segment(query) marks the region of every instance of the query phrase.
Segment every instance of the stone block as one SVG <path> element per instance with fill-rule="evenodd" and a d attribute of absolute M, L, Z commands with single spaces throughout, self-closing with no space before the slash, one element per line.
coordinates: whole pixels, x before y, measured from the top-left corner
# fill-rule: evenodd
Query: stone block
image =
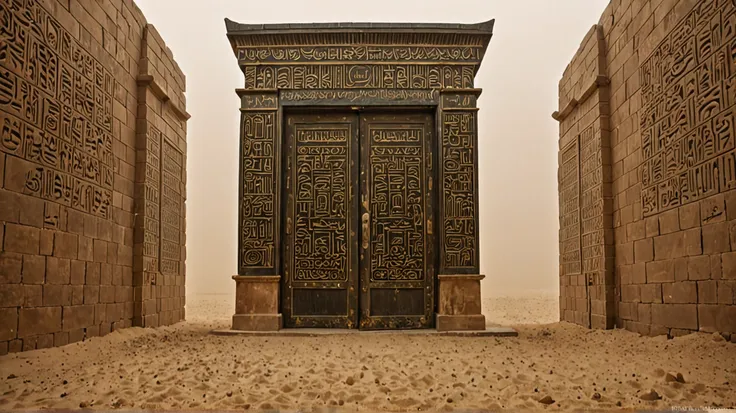
<path fill-rule="evenodd" d="M 444 315 L 472 315 L 481 314 L 481 302 L 480 281 L 485 277 L 482 275 L 439 275 L 439 294 L 438 313 Z"/>
<path fill-rule="evenodd" d="M 711 257 L 706 255 L 704 256 L 688 257 L 688 269 L 687 271 L 689 280 L 705 280 L 710 279 L 711 273 Z"/>
<path fill-rule="evenodd" d="M 277 331 L 281 329 L 282 323 L 282 314 L 235 314 L 233 317 L 232 326 L 233 330 L 250 331 Z M 149 323 L 152 324 L 159 325 L 152 318 L 150 322 L 147 315 L 144 322 L 144 326 L 149 327 Z"/>
<path fill-rule="evenodd" d="M 698 308 L 698 315 L 700 323 L 700 331 L 707 332 L 711 332 L 732 333 L 736 332 L 736 306 L 730 305 L 710 305 L 702 304 L 697 306 Z"/>
<path fill-rule="evenodd" d="M 698 302 L 697 289 L 696 283 L 691 281 L 686 282 L 679 282 L 662 284 L 663 292 L 663 300 L 665 304 L 695 304 Z"/>
<path fill-rule="evenodd" d="M 234 276 L 233 278 L 236 282 L 236 314 L 277 314 L 279 311 L 278 304 L 280 283 L 279 285 L 280 276 Z"/>
<path fill-rule="evenodd" d="M 718 304 L 731 305 L 736 304 L 736 281 L 717 281 L 717 298 Z"/>
<path fill-rule="evenodd" d="M 722 222 L 714 224 L 702 226 L 702 233 L 703 253 L 709 255 L 719 253 L 730 252 L 729 225 L 731 224 L 727 222 Z"/>
<path fill-rule="evenodd" d="M 44 230 L 40 230 L 39 249 L 39 254 L 45 256 L 49 256 L 53 254 L 54 242 L 54 237 L 55 231 L 43 229 Z"/>
<path fill-rule="evenodd" d="M 697 330 L 698 326 L 698 314 L 697 305 L 693 304 L 652 304 L 652 321 L 653 325 L 664 326 L 670 328 L 679 328 L 684 329 Z"/>
<path fill-rule="evenodd" d="M 54 333 L 54 346 L 59 347 L 59 346 L 63 346 L 69 344 L 70 335 L 69 332 L 65 332 L 64 331 L 60 332 Z"/>
<path fill-rule="evenodd" d="M 736 252 L 731 252 L 727 253 L 721 254 L 721 277 L 724 279 L 736 279 Z"/>
<path fill-rule="evenodd" d="M 671 259 L 670 260 L 656 261 L 646 263 L 647 283 L 654 283 L 675 282 L 675 261 Z"/>
<path fill-rule="evenodd" d="M 6 223 L 4 233 L 5 233 L 4 246 L 5 251 L 26 254 L 39 254 L 40 231 L 39 228 L 29 226 L 10 223 Z"/>
<path fill-rule="evenodd" d="M 23 255 L 22 280 L 23 284 L 42 284 L 45 282 L 46 260 L 45 256 L 35 255 Z"/>
<path fill-rule="evenodd" d="M 700 203 L 701 210 L 700 213 L 703 225 L 708 225 L 718 223 L 725 222 L 727 217 L 725 198 L 724 194 L 719 194 L 703 199 Z"/>
<path fill-rule="evenodd" d="M 76 234 L 61 232 L 56 232 L 54 238 L 54 246 L 53 255 L 56 257 L 68 259 L 77 259 L 78 255 L 78 237 Z"/>
<path fill-rule="evenodd" d="M 65 259 L 53 257 L 46 257 L 46 284 L 52 284 L 61 285 L 70 283 L 71 275 L 71 263 L 69 259 Z"/>
<path fill-rule="evenodd" d="M 73 285 L 79 285 L 81 286 L 85 284 L 86 270 L 86 264 L 84 261 L 76 260 L 72 260 L 70 265 L 71 269 L 70 283 Z"/>
<path fill-rule="evenodd" d="M 681 257 L 674 260 L 675 281 L 688 281 L 688 262 L 686 257 Z"/>
<path fill-rule="evenodd" d="M 100 303 L 115 303 L 115 286 L 109 285 L 100 285 Z"/>
<path fill-rule="evenodd" d="M 22 278 L 22 270 L 23 256 L 22 254 L 7 252 L 0 252 L 0 284 L 16 284 L 21 282 Z"/>
<path fill-rule="evenodd" d="M 62 307 L 41 307 L 39 308 L 21 308 L 19 311 L 19 319 L 18 338 L 25 338 L 43 334 L 53 333 L 61 330 L 62 314 Z"/>
<path fill-rule="evenodd" d="M 96 263 L 88 262 L 86 265 L 86 285 L 100 285 L 101 277 L 101 263 Z"/>
<path fill-rule="evenodd" d="M 12 340 L 17 338 L 18 318 L 18 308 L 0 308 L 0 341 L 5 341 Z"/>
<path fill-rule="evenodd" d="M 634 262 L 639 263 L 653 261 L 654 257 L 653 239 L 651 238 L 640 240 L 634 242 Z"/>
<path fill-rule="evenodd" d="M 713 280 L 708 280 L 706 281 L 697 281 L 698 297 L 698 304 L 718 304 L 718 290 L 717 281 Z"/>
<path fill-rule="evenodd" d="M 24 300 L 24 286 L 21 284 L 7 284 L 3 285 L 0 285 L 0 308 L 19 307 L 23 306 Z"/>
<path fill-rule="evenodd" d="M 43 306 L 43 285 L 24 285 L 24 302 L 23 306 L 29 308 L 35 307 L 39 307 Z"/>
<path fill-rule="evenodd" d="M 84 304 L 84 286 L 82 285 L 72 285 L 71 287 L 70 285 L 72 292 L 72 305 L 80 305 Z"/>
<path fill-rule="evenodd" d="M 45 334 L 37 337 L 36 349 L 41 349 L 50 348 L 54 346 L 54 335 L 52 334 Z"/>
<path fill-rule="evenodd" d="M 107 242 L 103 240 L 99 239 L 93 239 L 93 246 L 94 262 L 105 263 L 107 262 Z"/>
<path fill-rule="evenodd" d="M 99 285 L 85 285 L 83 295 L 84 293 L 84 304 L 95 304 L 99 303 L 99 289 L 100 289 Z"/>
<path fill-rule="evenodd" d="M 43 306 L 63 306 L 71 304 L 71 291 L 67 291 L 66 286 L 61 285 L 45 284 L 43 287 Z"/>
<path fill-rule="evenodd" d="M 80 236 L 78 238 L 78 259 L 82 261 L 94 261 L 94 254 L 93 241 L 90 237 Z"/>
<path fill-rule="evenodd" d="M 638 321 L 647 325 L 651 323 L 651 308 L 652 304 L 639 303 L 637 309 L 638 307 Z"/>
<path fill-rule="evenodd" d="M 95 305 L 80 305 L 78 306 L 70 306 L 64 308 L 63 321 L 63 331 L 73 331 L 93 325 L 95 320 Z"/>
<path fill-rule="evenodd" d="M 640 285 L 622 285 L 621 288 L 621 297 L 622 301 L 627 302 L 640 302 L 641 300 L 640 289 Z"/>
<path fill-rule="evenodd" d="M 679 220 L 680 228 L 684 230 L 697 227 L 701 225 L 700 214 L 700 205 L 697 203 L 692 203 L 687 205 L 686 205 L 679 208 Z"/>
<path fill-rule="evenodd" d="M 632 266 L 631 277 L 631 282 L 634 284 L 646 284 L 646 263 L 639 263 Z"/>
<path fill-rule="evenodd" d="M 659 226 L 659 219 L 655 216 L 651 217 L 645 219 L 645 223 L 646 237 L 650 238 L 651 237 L 655 237 L 660 235 Z"/>
<path fill-rule="evenodd" d="M 660 234 L 663 235 L 680 231 L 679 217 L 679 213 L 677 209 L 673 209 L 659 214 L 659 222 Z"/>

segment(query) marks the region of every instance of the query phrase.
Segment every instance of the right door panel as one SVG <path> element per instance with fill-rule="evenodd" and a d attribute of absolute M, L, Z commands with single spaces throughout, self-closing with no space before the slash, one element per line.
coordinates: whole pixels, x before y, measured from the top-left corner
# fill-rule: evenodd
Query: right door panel
<path fill-rule="evenodd" d="M 428 114 L 388 115 L 363 113 L 360 124 L 361 158 L 361 190 L 360 207 L 361 221 L 360 248 L 361 274 L 360 329 L 431 328 L 434 323 L 434 252 L 432 195 L 433 191 L 432 116 Z"/>

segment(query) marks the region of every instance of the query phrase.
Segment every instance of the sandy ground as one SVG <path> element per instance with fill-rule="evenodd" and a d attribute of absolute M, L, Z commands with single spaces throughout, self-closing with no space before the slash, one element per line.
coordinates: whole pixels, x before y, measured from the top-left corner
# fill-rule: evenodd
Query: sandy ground
<path fill-rule="evenodd" d="M 698 334 L 668 340 L 664 337 L 646 338 L 624 331 L 591 331 L 565 323 L 530 325 L 520 324 L 557 321 L 557 305 L 555 296 L 493 298 L 484 303 L 492 322 L 515 325 L 520 334 L 517 338 L 475 338 L 393 334 L 310 337 L 227 337 L 208 335 L 210 329 L 227 327 L 232 310 L 231 296 L 189 296 L 186 323 L 158 329 L 128 329 L 73 345 L 0 357 L 0 410 L 17 409 L 92 407 L 98 409 L 217 409 L 351 411 L 423 411 L 513 408 L 527 410 L 603 409 L 608 408 L 664 409 L 681 406 L 696 407 L 736 407 L 736 346 L 710 335 Z M 645 400 L 653 389 L 661 399 L 654 401 Z M 555 401 L 548 405 L 538 402 L 546 396 Z M 670 381 L 680 373 L 684 382 Z"/>

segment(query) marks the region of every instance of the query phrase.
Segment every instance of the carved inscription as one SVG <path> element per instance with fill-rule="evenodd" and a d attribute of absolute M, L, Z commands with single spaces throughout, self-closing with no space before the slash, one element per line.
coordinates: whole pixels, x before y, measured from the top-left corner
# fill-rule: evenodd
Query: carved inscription
<path fill-rule="evenodd" d="M 182 242 L 181 236 L 182 224 L 182 206 L 183 202 L 182 185 L 182 179 L 184 168 L 183 154 L 166 139 L 163 139 L 162 152 L 161 187 L 161 239 L 160 272 L 163 274 L 180 275 L 181 250 Z"/>
<path fill-rule="evenodd" d="M 236 51 L 240 65 L 261 65 L 265 63 L 296 62 L 314 62 L 324 64 L 343 62 L 389 61 L 394 62 L 423 62 L 472 61 L 479 62 L 482 57 L 482 46 L 466 46 L 462 47 L 454 46 L 382 46 L 353 45 L 349 46 L 287 46 L 283 47 L 265 46 L 241 47 Z"/>
<path fill-rule="evenodd" d="M 370 281 L 423 280 L 426 248 L 425 231 L 426 213 L 424 205 L 424 194 L 426 190 L 423 141 L 423 130 L 419 128 L 406 128 L 388 125 L 372 124 L 368 134 L 370 138 L 370 212 L 371 216 L 370 265 Z"/>
<path fill-rule="evenodd" d="M 640 118 L 644 162 L 641 167 L 643 215 L 650 216 L 721 192 L 736 189 L 736 177 L 733 165 L 735 133 L 736 71 L 736 8 L 730 1 L 700 1 L 688 16 L 683 19 L 642 65 L 639 72 L 642 89 L 642 106 Z"/>
<path fill-rule="evenodd" d="M 430 105 L 436 103 L 438 93 L 436 89 L 426 90 L 382 89 L 362 89 L 358 90 L 281 90 L 280 98 L 283 104 L 302 104 L 307 105 L 317 103 L 330 102 L 333 104 L 348 104 L 356 102 L 368 100 L 376 103 L 385 102 L 390 103 L 394 102 L 411 103 L 419 105 Z"/>
<path fill-rule="evenodd" d="M 476 155 L 475 130 L 475 113 L 467 112 L 444 112 L 442 116 L 443 133 L 442 138 L 442 199 L 444 203 L 444 220 L 443 225 L 444 235 L 441 240 L 443 252 L 442 263 L 445 268 L 473 268 L 478 266 L 477 234 L 476 221 L 477 213 L 475 199 L 476 195 L 474 161 Z"/>
<path fill-rule="evenodd" d="M 144 222 L 143 269 L 147 272 L 155 272 L 159 271 L 159 260 L 161 217 L 161 146 L 162 136 L 161 132 L 149 123 L 146 139 L 146 178 L 144 188 Z"/>
<path fill-rule="evenodd" d="M 272 94 L 243 94 L 241 100 L 242 98 L 242 107 L 250 109 L 278 109 L 278 104 L 277 97 Z"/>
<path fill-rule="evenodd" d="M 242 116 L 241 137 L 241 198 L 240 221 L 241 241 L 240 262 L 241 268 L 270 268 L 274 266 L 275 239 L 274 235 L 274 212 L 276 196 L 275 156 L 276 116 L 275 112 L 244 112 Z"/>
<path fill-rule="evenodd" d="M 74 38 L 35 1 L 0 2 L 0 150 L 27 162 L 11 160 L 7 161 L 26 168 L 24 182 L 9 182 L 6 177 L 6 188 L 42 198 L 107 219 L 111 219 L 114 157 L 112 151 L 112 96 L 115 88 L 113 76 L 96 60 L 80 46 Z"/>
<path fill-rule="evenodd" d="M 579 190 L 581 195 L 580 202 L 580 236 L 579 245 L 582 262 L 582 270 L 586 275 L 595 277 L 599 271 L 604 270 L 604 236 L 603 215 L 604 209 L 602 193 L 602 162 L 600 129 L 592 126 L 582 131 L 579 138 L 580 150 L 579 157 L 580 161 L 579 172 L 580 179 Z"/>
<path fill-rule="evenodd" d="M 560 242 L 560 275 L 581 274 L 581 251 L 580 244 L 581 240 L 580 209 L 580 197 L 579 144 L 577 139 L 562 151 L 559 174 L 560 232 L 559 236 Z"/>
<path fill-rule="evenodd" d="M 293 253 L 294 258 L 294 281 L 347 281 L 349 264 L 349 217 L 348 204 L 350 197 L 350 173 L 349 148 L 352 143 L 350 128 L 338 125 L 332 126 L 322 125 L 318 128 L 298 124 L 294 127 L 296 131 L 295 184 L 295 193 Z"/>
<path fill-rule="evenodd" d="M 442 106 L 445 108 L 475 108 L 477 104 L 477 96 L 470 94 L 442 94 Z"/>
<path fill-rule="evenodd" d="M 425 89 L 448 88 L 472 88 L 475 72 L 475 65 L 391 65 L 387 64 L 339 65 L 316 65 L 248 66 L 244 67 L 245 87 L 251 89 L 369 89 Z"/>

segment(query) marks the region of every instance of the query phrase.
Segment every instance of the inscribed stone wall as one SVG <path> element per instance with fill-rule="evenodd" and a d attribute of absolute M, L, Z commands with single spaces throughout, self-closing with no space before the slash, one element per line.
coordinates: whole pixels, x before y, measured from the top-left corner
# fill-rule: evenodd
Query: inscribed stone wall
<path fill-rule="evenodd" d="M 610 3 L 599 23 L 604 38 L 605 74 L 609 81 L 610 100 L 600 108 L 610 112 L 610 153 L 613 224 L 615 245 L 615 275 L 612 281 L 616 296 L 615 325 L 644 334 L 679 335 L 694 331 L 736 333 L 736 153 L 734 148 L 736 101 L 736 3 L 732 0 L 623 0 Z M 571 65 L 563 78 L 563 84 L 570 71 L 578 70 Z"/>
<path fill-rule="evenodd" d="M 137 205 L 135 183 L 155 181 L 157 177 L 137 174 L 137 119 L 141 113 L 138 81 L 144 33 L 150 29 L 139 9 L 129 0 L 106 1 L 76 0 L 9 0 L 0 4 L 0 354 L 67 344 L 136 324 L 141 311 L 135 300 L 137 243 L 134 231 Z M 183 277 L 184 126 L 163 128 L 165 136 L 173 136 L 179 156 L 170 161 L 163 158 L 160 164 L 180 171 L 179 196 L 178 278 Z M 158 297 L 178 297 L 156 308 L 166 323 L 181 319 L 183 280 L 164 278 Z M 181 112 L 175 117 L 182 124 L 184 79 L 178 67 L 165 75 L 173 80 L 165 95 L 175 96 Z"/>

